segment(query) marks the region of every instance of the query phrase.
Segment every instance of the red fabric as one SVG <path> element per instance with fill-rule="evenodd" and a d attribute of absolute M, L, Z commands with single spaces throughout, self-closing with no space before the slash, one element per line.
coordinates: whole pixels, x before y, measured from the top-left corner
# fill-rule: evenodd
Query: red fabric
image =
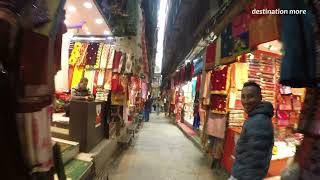
<path fill-rule="evenodd" d="M 122 54 L 122 52 L 120 51 L 116 51 L 115 54 L 113 62 L 113 69 L 112 67 L 113 71 L 114 72 L 118 72 L 119 71 L 119 67 Z"/>
<path fill-rule="evenodd" d="M 191 63 L 191 72 L 190 76 L 191 75 L 190 79 L 191 81 L 194 74 L 195 68 L 195 67 L 193 63 Z"/>
<path fill-rule="evenodd" d="M 292 110 L 292 105 L 291 98 L 290 94 L 289 96 L 282 95 L 284 96 L 278 96 L 279 110 Z"/>
<path fill-rule="evenodd" d="M 249 46 L 250 48 L 254 48 L 260 44 L 280 39 L 280 31 L 278 22 L 279 20 L 279 16 L 275 15 L 270 15 L 259 18 L 261 19 L 252 20 L 249 26 Z"/>
<path fill-rule="evenodd" d="M 235 17 L 234 18 L 232 22 L 232 36 L 235 37 L 236 37 L 243 33 L 248 31 L 249 29 L 250 16 L 249 13 L 244 12 L 239 15 Z"/>
<path fill-rule="evenodd" d="M 215 42 L 213 43 L 212 43 L 207 47 L 206 52 L 206 58 L 205 62 L 206 66 L 209 65 L 215 64 L 216 48 L 216 42 Z"/>
<path fill-rule="evenodd" d="M 115 73 L 112 75 L 112 80 L 111 84 L 112 83 L 111 87 L 111 91 L 114 93 L 122 92 L 122 88 L 120 80 L 119 74 Z"/>
<path fill-rule="evenodd" d="M 226 113 L 227 111 L 227 96 L 221 95 L 211 95 L 211 110 L 212 110 L 216 113 Z"/>
<path fill-rule="evenodd" d="M 251 12 L 256 9 L 257 10 L 261 10 L 265 9 L 272 10 L 276 10 L 278 8 L 277 1 L 278 0 L 253 0 L 252 2 L 247 5 L 246 9 L 249 14 L 250 14 L 251 18 L 257 19 L 267 15 L 261 14 L 255 14 Z"/>
<path fill-rule="evenodd" d="M 201 76 L 203 75 L 198 75 L 197 77 L 196 88 L 196 92 L 199 92 L 200 91 L 201 83 Z"/>
<path fill-rule="evenodd" d="M 228 71 L 228 66 L 224 66 L 222 69 L 218 70 L 212 72 L 211 77 L 211 91 L 226 91 L 228 87 L 227 88 Z"/>
<path fill-rule="evenodd" d="M 96 70 L 95 72 L 93 84 L 93 94 L 96 94 L 97 92 L 97 83 L 99 75 L 99 70 Z"/>
<path fill-rule="evenodd" d="M 138 78 L 134 76 L 132 76 L 131 79 L 131 86 L 132 90 L 136 91 L 140 89 L 140 82 L 139 78 Z"/>

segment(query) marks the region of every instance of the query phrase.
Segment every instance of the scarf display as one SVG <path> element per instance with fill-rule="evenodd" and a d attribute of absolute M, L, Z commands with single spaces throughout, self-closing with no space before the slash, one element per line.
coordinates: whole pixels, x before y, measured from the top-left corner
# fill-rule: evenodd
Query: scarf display
<path fill-rule="evenodd" d="M 221 67 L 213 71 L 211 75 L 211 94 L 228 94 L 228 92 L 230 85 L 230 68 L 227 66 L 221 66 Z"/>
<path fill-rule="evenodd" d="M 107 90 L 111 90 L 112 78 L 112 70 L 108 69 L 106 70 L 105 71 L 104 84 L 104 88 Z"/>
<path fill-rule="evenodd" d="M 210 78 L 211 80 L 211 71 L 206 72 L 205 70 L 203 73 L 203 78 L 201 78 L 205 81 L 201 84 L 202 87 L 200 89 L 200 99 L 204 105 L 209 105 L 210 103 L 210 95 L 211 83 Z"/>
<path fill-rule="evenodd" d="M 122 55 L 122 52 L 120 51 L 116 51 L 114 56 L 112 69 L 114 73 L 118 73 L 119 71 L 119 67 Z"/>
<path fill-rule="evenodd" d="M 110 45 L 106 44 L 103 44 L 101 51 L 101 55 L 99 52 L 100 56 L 100 68 L 103 69 L 107 68 L 108 60 L 109 53 L 110 49 Z"/>
<path fill-rule="evenodd" d="M 122 54 L 119 65 L 118 72 L 119 73 L 123 74 L 125 70 L 127 58 L 127 54 L 126 53 L 122 53 Z"/>
<path fill-rule="evenodd" d="M 72 79 L 71 89 L 72 88 L 76 87 L 79 83 L 81 79 L 83 76 L 84 71 L 84 67 L 78 66 L 77 65 L 74 69 Z"/>
<path fill-rule="evenodd" d="M 108 57 L 108 61 L 106 62 L 108 62 L 107 67 L 107 69 L 112 69 L 113 68 L 113 64 L 115 53 L 115 48 L 112 46 L 111 45 Z"/>
<path fill-rule="evenodd" d="M 99 46 L 96 58 L 96 63 L 95 61 L 94 67 L 95 69 L 99 69 L 100 67 L 101 61 L 101 57 L 104 44 L 105 43 L 100 43 Z"/>
<path fill-rule="evenodd" d="M 76 49 L 75 48 L 76 52 L 72 51 L 72 53 L 75 53 L 71 55 L 70 60 L 72 62 L 76 62 L 76 65 L 79 66 L 84 66 L 86 63 L 86 59 L 85 59 L 88 47 L 88 44 L 86 43 L 80 43 L 80 46 L 78 50 Z M 80 42 L 76 42 L 75 45 L 76 46 L 78 45 L 76 44 Z M 75 60 L 72 59 L 75 58 Z"/>
<path fill-rule="evenodd" d="M 243 124 L 245 120 L 245 114 L 244 110 L 235 110 L 231 109 L 229 112 L 229 114 L 228 123 L 229 127 L 242 127 Z"/>
<path fill-rule="evenodd" d="M 94 66 L 95 65 L 97 61 L 97 57 L 100 44 L 101 43 L 92 42 L 91 41 L 88 45 L 86 56 L 86 65 Z"/>
<path fill-rule="evenodd" d="M 125 70 L 124 73 L 127 74 L 131 74 L 132 72 L 133 61 L 132 61 L 134 58 L 134 56 L 130 54 L 127 54 L 127 58 L 125 66 Z"/>

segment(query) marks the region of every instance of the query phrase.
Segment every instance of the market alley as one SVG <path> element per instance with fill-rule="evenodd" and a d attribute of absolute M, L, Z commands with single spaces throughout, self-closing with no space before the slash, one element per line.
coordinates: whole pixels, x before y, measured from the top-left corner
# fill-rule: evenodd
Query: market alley
<path fill-rule="evenodd" d="M 196 146 L 173 124 L 171 120 L 163 116 L 164 115 L 157 116 L 156 113 L 151 113 L 150 118 L 150 122 L 144 123 L 144 126 L 135 139 L 131 147 L 123 152 L 115 159 L 111 165 L 105 168 L 103 172 L 98 173 L 98 179 L 106 179 L 107 173 L 110 180 L 216 180 L 228 179 L 222 172 L 210 169 L 210 162 Z"/>

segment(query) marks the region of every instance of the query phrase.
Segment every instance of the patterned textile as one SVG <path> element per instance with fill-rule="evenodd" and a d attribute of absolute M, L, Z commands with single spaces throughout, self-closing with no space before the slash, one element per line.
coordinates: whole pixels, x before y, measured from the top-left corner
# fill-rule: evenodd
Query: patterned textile
<path fill-rule="evenodd" d="M 118 73 L 119 71 L 119 67 L 122 55 L 122 52 L 120 51 L 116 51 L 114 56 L 112 70 L 114 71 L 112 72 Z"/>
<path fill-rule="evenodd" d="M 72 88 L 76 87 L 79 83 L 82 77 L 83 77 L 84 67 L 78 66 L 77 65 L 74 69 L 73 74 L 71 88 Z"/>
<path fill-rule="evenodd" d="M 233 45 L 232 30 L 232 26 L 229 24 L 226 28 L 221 34 L 221 58 L 229 57 L 233 55 L 232 53 L 233 49 Z"/>
<path fill-rule="evenodd" d="M 115 49 L 112 45 L 110 48 L 110 49 L 107 62 L 108 64 L 107 65 L 107 69 L 112 69 L 113 68 L 113 64 L 115 53 Z"/>
<path fill-rule="evenodd" d="M 112 74 L 112 70 L 107 69 L 105 72 L 104 83 L 104 89 L 109 90 L 111 90 Z"/>
<path fill-rule="evenodd" d="M 112 75 L 111 88 L 112 93 L 119 93 L 123 91 L 123 89 L 121 85 L 120 79 L 120 75 L 116 73 L 115 73 Z"/>
<path fill-rule="evenodd" d="M 104 83 L 105 70 L 99 70 L 99 72 L 97 84 L 98 87 L 103 87 Z"/>
<path fill-rule="evenodd" d="M 127 58 L 125 66 L 125 70 L 124 73 L 127 74 L 131 74 L 132 73 L 132 69 L 133 63 L 132 65 L 133 61 L 132 61 L 134 58 L 134 56 L 130 54 L 127 54 Z"/>
<path fill-rule="evenodd" d="M 122 54 L 119 65 L 118 72 L 118 73 L 122 73 L 120 74 L 124 73 L 126 65 L 127 56 L 126 53 L 122 53 Z"/>
<path fill-rule="evenodd" d="M 72 54 L 70 58 L 70 62 L 71 62 L 75 61 L 77 66 L 84 66 L 86 63 L 86 59 L 85 59 L 87 51 L 88 45 L 87 43 L 80 43 L 80 47 L 77 52 L 72 51 L 72 53 L 75 53 L 73 54 Z M 75 44 L 75 47 L 77 47 L 77 41 Z M 76 49 L 75 49 L 76 51 L 78 50 Z M 75 60 L 72 59 L 74 58 Z M 71 65 L 73 65 L 72 63 Z"/>
<path fill-rule="evenodd" d="M 102 52 L 104 44 L 105 43 L 100 43 L 99 46 L 96 59 L 96 63 L 94 65 L 95 70 L 96 69 L 100 68 L 101 60 Z"/>
<path fill-rule="evenodd" d="M 100 44 L 98 43 L 92 42 L 90 43 L 89 43 L 86 56 L 86 65 L 90 65 L 93 66 L 96 64 L 97 58 L 99 47 Z"/>
<path fill-rule="evenodd" d="M 68 88 L 71 89 L 73 76 L 74 67 L 73 66 L 69 66 L 68 71 Z"/>
<path fill-rule="evenodd" d="M 248 13 L 244 12 L 233 18 L 232 23 L 232 36 L 235 37 L 236 37 L 243 33 L 248 31 L 249 30 L 250 14 L 252 13 Z"/>
<path fill-rule="evenodd" d="M 212 136 L 217 137 L 224 139 L 226 127 L 227 117 L 226 115 L 217 114 L 211 113 L 210 112 L 208 116 L 207 127 L 207 131 L 206 129 L 207 134 Z"/>
<path fill-rule="evenodd" d="M 208 67 L 212 65 L 215 65 L 216 52 L 216 48 L 217 44 L 218 43 L 214 42 L 210 44 L 209 45 L 206 50 L 206 56 L 205 63 L 205 67 Z"/>
<path fill-rule="evenodd" d="M 210 104 L 211 102 L 210 109 L 211 107 L 211 112 L 219 114 L 227 114 L 227 96 L 223 95 L 218 95 L 212 94 L 210 98 Z"/>
<path fill-rule="evenodd" d="M 218 69 L 213 71 L 211 75 L 211 93 L 216 94 L 227 94 L 230 86 L 230 68 L 227 66 L 223 66 Z"/>
<path fill-rule="evenodd" d="M 91 69 L 86 69 L 84 74 L 84 78 L 85 76 L 88 80 L 87 88 L 92 92 L 93 92 L 94 80 L 95 70 Z"/>
<path fill-rule="evenodd" d="M 19 113 L 16 115 L 18 124 L 19 134 L 22 144 L 23 155 L 25 156 L 28 165 L 32 172 L 40 172 L 49 171 L 53 166 L 53 156 L 51 140 L 50 124 L 52 115 L 52 111 L 50 105 L 37 112 L 27 113 Z"/>
<path fill-rule="evenodd" d="M 108 60 L 109 53 L 110 49 L 110 45 L 107 44 L 103 44 L 102 51 L 100 57 L 100 68 L 104 69 L 107 68 Z"/>
<path fill-rule="evenodd" d="M 249 38 L 249 47 L 251 48 L 255 48 L 260 44 L 268 42 L 275 40 L 279 40 L 280 38 L 279 21 L 279 16 L 275 15 L 268 15 L 256 20 L 252 20 L 249 26 L 249 33 L 250 31 Z"/>
<path fill-rule="evenodd" d="M 230 110 L 229 115 L 228 123 L 229 127 L 242 127 L 243 124 L 245 120 L 245 112 L 242 110 Z"/>

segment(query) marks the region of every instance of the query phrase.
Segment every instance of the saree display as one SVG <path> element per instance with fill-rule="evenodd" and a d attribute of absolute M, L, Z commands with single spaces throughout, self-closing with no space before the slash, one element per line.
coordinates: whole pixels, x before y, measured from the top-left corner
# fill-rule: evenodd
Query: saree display
<path fill-rule="evenodd" d="M 211 81 L 210 79 L 211 85 L 211 94 L 227 94 L 230 86 L 230 71 L 231 69 L 227 66 L 221 66 L 221 67 L 213 71 L 211 75 Z"/>

